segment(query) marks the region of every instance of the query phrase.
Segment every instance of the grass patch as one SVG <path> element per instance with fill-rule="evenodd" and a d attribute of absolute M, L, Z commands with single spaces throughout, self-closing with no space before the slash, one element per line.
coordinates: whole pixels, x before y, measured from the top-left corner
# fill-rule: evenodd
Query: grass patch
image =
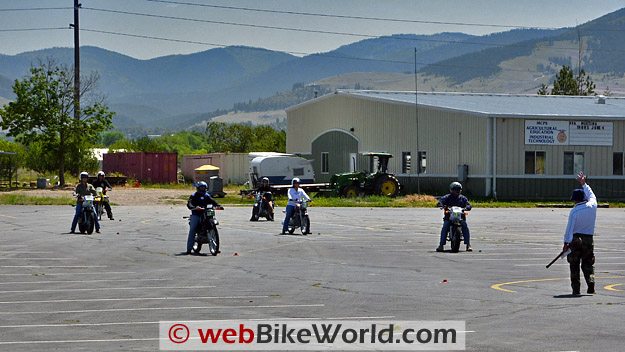
<path fill-rule="evenodd" d="M 36 196 L 32 196 L 20 194 L 0 194 L 0 204 L 5 205 L 70 205 L 75 204 L 75 199 L 71 197 L 54 197 Z"/>

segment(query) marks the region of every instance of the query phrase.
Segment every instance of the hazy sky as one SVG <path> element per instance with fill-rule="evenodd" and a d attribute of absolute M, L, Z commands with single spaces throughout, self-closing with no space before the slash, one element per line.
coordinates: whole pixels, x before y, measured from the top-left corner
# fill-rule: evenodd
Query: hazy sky
<path fill-rule="evenodd" d="M 81 45 L 97 46 L 141 59 L 174 54 L 183 54 L 216 48 L 208 44 L 225 45 L 244 45 L 302 54 L 328 51 L 343 45 L 373 36 L 402 33 L 427 34 L 442 32 L 462 32 L 472 34 L 482 34 L 513 29 L 503 27 L 421 23 L 413 21 L 445 22 L 549 28 L 575 26 L 625 7 L 624 0 L 376 0 L 175 0 L 167 1 L 143 0 L 81 0 L 83 8 L 80 12 Z M 22 52 L 52 47 L 73 47 L 73 34 L 68 25 L 73 22 L 73 0 L 0 0 L 0 53 L 13 55 Z M 409 20 L 414 22 L 399 22 L 365 19 L 341 18 L 265 12 L 257 10 L 285 11 L 332 15 L 370 17 Z M 93 31 L 113 32 L 134 35 L 204 43 L 198 44 L 140 38 Z M 349 33 L 353 35 L 304 32 L 308 30 Z M 264 28 L 258 26 L 266 26 L 305 30 L 301 31 Z M 205 6 L 194 6 L 189 4 L 213 5 L 239 8 L 233 9 Z M 184 18 L 189 20 L 142 16 L 138 14 Z M 25 10 L 43 7 L 62 7 L 67 9 Z M 38 29 L 42 28 L 65 28 L 27 31 L 9 31 L 16 29 Z M 250 12 L 240 8 L 257 9 Z M 8 9 L 22 9 L 18 11 L 5 11 Z M 112 11 L 131 12 L 136 14 L 121 13 Z"/>

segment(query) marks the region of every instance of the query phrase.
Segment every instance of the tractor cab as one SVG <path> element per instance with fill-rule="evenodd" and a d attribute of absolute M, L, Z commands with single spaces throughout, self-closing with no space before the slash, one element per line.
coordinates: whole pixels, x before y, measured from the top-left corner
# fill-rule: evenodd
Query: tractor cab
<path fill-rule="evenodd" d="M 365 156 L 369 156 L 370 158 L 371 173 L 388 173 L 388 167 L 389 159 L 393 157 L 392 154 L 386 153 L 381 153 L 370 152 L 362 154 Z M 377 159 L 377 164 L 376 162 Z M 375 169 L 374 167 L 375 164 Z"/>

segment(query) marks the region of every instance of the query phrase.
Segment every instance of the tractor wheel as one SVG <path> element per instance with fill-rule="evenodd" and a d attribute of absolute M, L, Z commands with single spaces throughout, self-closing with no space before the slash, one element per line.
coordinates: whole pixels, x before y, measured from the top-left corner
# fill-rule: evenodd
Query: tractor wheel
<path fill-rule="evenodd" d="M 358 186 L 354 185 L 351 185 L 344 187 L 341 193 L 342 196 L 346 198 L 353 198 L 358 196 L 360 192 Z"/>
<path fill-rule="evenodd" d="M 380 177 L 376 183 L 376 194 L 390 197 L 394 197 L 398 195 L 399 191 L 399 184 L 398 180 L 394 177 L 390 175 L 385 175 Z"/>

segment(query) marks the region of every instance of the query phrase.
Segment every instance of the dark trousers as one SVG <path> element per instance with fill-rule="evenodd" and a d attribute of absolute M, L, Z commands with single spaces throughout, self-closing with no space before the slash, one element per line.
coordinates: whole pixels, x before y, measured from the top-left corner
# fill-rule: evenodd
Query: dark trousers
<path fill-rule="evenodd" d="M 579 292 L 581 283 L 580 280 L 580 261 L 581 263 L 581 269 L 584 275 L 587 285 L 594 286 L 595 279 L 594 270 L 594 265 L 595 259 L 593 251 L 594 249 L 593 236 L 591 235 L 574 234 L 570 247 L 572 251 L 567 257 L 570 267 L 571 286 L 574 292 Z"/>
<path fill-rule="evenodd" d="M 103 202 L 104 207 L 107 214 L 108 218 L 113 218 L 111 207 L 109 203 L 110 202 Z"/>

